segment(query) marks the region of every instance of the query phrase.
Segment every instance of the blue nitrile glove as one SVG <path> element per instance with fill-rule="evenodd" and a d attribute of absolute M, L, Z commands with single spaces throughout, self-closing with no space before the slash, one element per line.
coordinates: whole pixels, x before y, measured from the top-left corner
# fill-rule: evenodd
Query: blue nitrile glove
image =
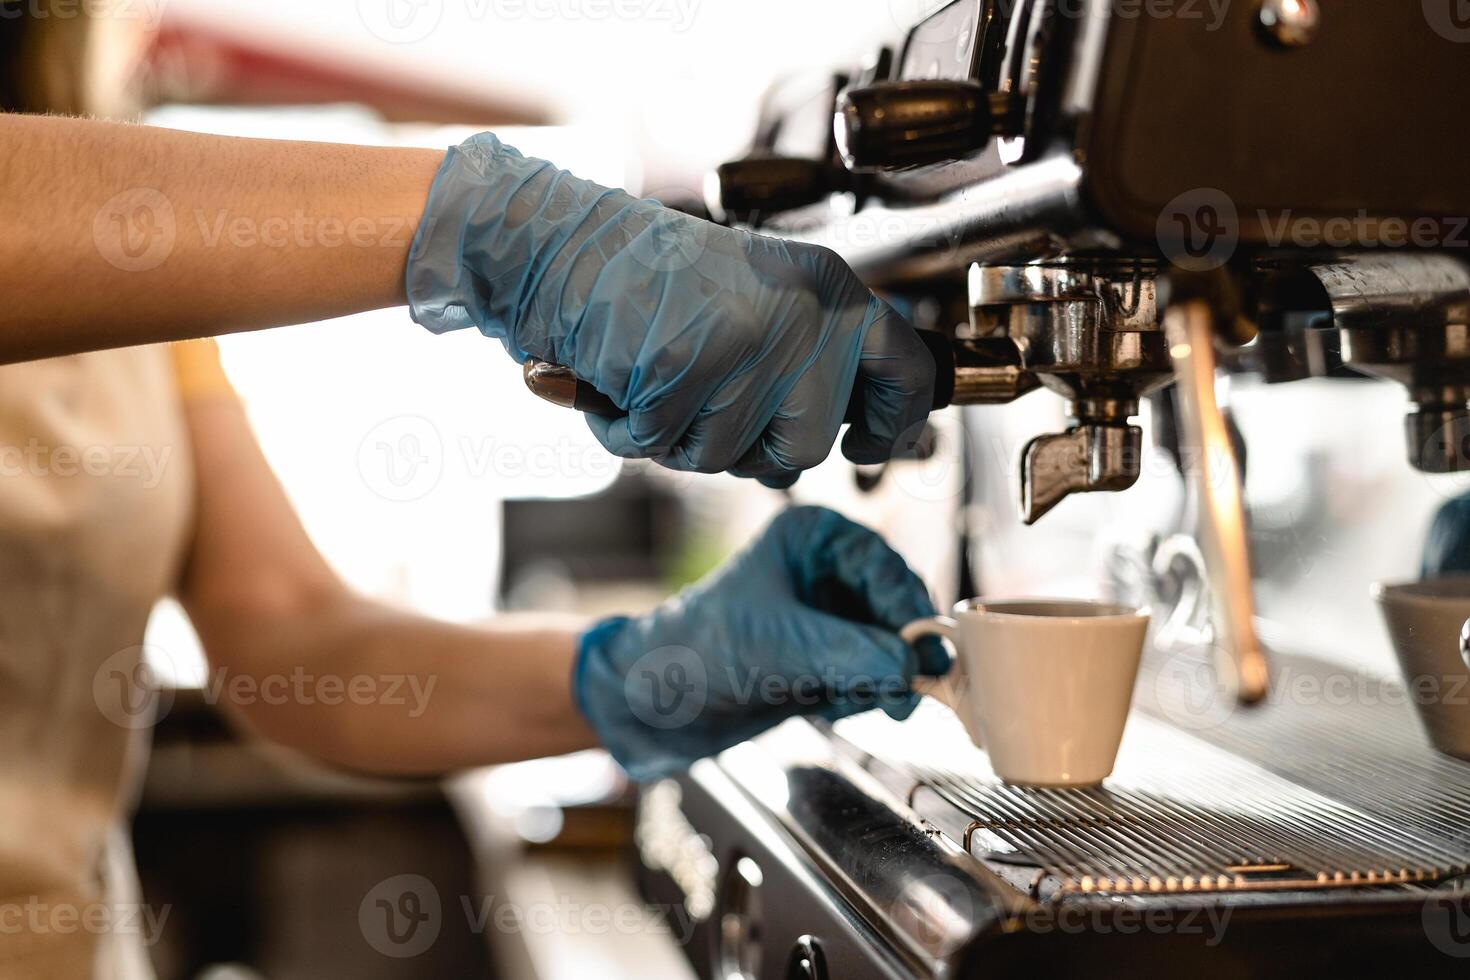
<path fill-rule="evenodd" d="M 1450 501 L 1442 506 L 1435 517 L 1425 543 L 1422 572 L 1425 579 L 1440 575 L 1470 572 L 1470 494 Z"/>
<path fill-rule="evenodd" d="M 910 685 L 917 674 L 942 675 L 950 661 L 937 641 L 910 648 L 895 632 L 912 620 L 934 615 L 924 584 L 877 534 L 826 509 L 806 507 L 784 511 L 749 549 L 699 583 L 639 619 L 613 618 L 595 625 L 580 640 L 574 678 L 576 702 L 611 753 L 635 780 L 657 778 L 747 739 L 791 716 L 806 714 L 833 720 L 877 707 L 899 720 L 907 717 L 919 702 Z"/>
<path fill-rule="evenodd" d="M 676 470 L 734 473 L 785 486 L 829 454 L 855 382 L 863 386 L 865 416 L 845 437 L 842 450 L 856 463 L 878 463 L 917 439 L 932 405 L 934 361 L 909 324 L 873 295 L 833 251 L 728 229 L 580 179 L 481 134 L 450 150 L 432 186 L 406 271 L 407 294 L 414 320 L 437 333 L 471 326 L 502 342 L 517 362 L 532 357 L 571 368 L 629 414 L 619 421 L 587 417 L 593 432 L 608 450 L 623 457 L 653 459 Z"/>

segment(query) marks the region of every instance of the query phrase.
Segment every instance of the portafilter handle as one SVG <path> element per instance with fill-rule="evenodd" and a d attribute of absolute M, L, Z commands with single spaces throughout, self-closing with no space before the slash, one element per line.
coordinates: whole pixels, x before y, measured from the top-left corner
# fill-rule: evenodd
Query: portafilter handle
<path fill-rule="evenodd" d="M 1196 449 L 1199 458 L 1186 474 L 1196 533 L 1209 575 L 1214 608 L 1212 620 L 1219 678 L 1241 703 L 1259 703 L 1269 692 L 1269 667 L 1255 624 L 1255 608 L 1241 475 L 1228 426 L 1216 396 L 1215 311 L 1207 300 L 1195 297 L 1169 305 L 1164 314 L 1164 328 L 1175 364 L 1181 444 Z"/>
<path fill-rule="evenodd" d="M 572 369 L 536 359 L 528 359 L 523 366 L 523 380 L 533 394 L 558 406 L 613 419 L 624 418 L 628 414 L 608 396 L 590 384 L 578 378 Z M 955 355 L 952 340 L 941 331 L 915 330 L 917 336 L 933 356 L 936 369 L 936 379 L 932 412 L 947 407 L 953 401 L 955 382 Z M 864 411 L 864 393 L 861 386 L 855 386 L 844 415 L 844 422 L 851 423 L 862 419 Z"/>

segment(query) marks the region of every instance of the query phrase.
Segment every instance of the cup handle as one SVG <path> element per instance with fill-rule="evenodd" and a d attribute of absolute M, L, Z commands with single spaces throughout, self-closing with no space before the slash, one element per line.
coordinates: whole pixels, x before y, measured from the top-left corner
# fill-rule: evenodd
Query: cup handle
<path fill-rule="evenodd" d="M 959 637 L 959 624 L 952 617 L 936 616 L 910 622 L 899 631 L 900 638 L 910 645 L 927 636 L 936 636 L 946 641 L 951 650 L 952 668 L 944 678 L 916 677 L 911 688 L 917 693 L 935 698 L 956 713 L 960 712 L 959 699 L 953 682 L 962 668 L 962 662 L 957 656 Z"/>

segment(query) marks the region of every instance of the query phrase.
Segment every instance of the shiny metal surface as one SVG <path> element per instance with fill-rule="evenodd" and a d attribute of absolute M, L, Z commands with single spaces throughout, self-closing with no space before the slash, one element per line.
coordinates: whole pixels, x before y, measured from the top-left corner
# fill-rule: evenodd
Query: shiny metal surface
<path fill-rule="evenodd" d="M 741 857 L 726 876 L 724 894 L 721 899 L 721 914 L 719 926 L 719 958 L 723 977 L 727 980 L 751 980 L 758 976 L 762 953 L 762 936 L 767 908 L 763 892 L 764 876 L 757 862 L 749 857 Z"/>
<path fill-rule="evenodd" d="M 557 406 L 610 418 L 618 418 L 625 414 L 612 400 L 590 384 L 582 382 L 578 379 L 572 369 L 533 358 L 528 358 L 523 365 L 523 381 L 533 394 Z"/>
<path fill-rule="evenodd" d="M 578 379 L 572 369 L 529 358 L 523 365 L 523 382 L 533 394 L 559 407 L 570 408 L 574 406 Z"/>
<path fill-rule="evenodd" d="M 1452 322 L 1463 323 L 1470 310 L 1470 269 L 1462 259 L 1442 254 L 1397 254 L 1380 252 L 1339 256 L 1328 262 L 1314 262 L 1307 267 L 1327 293 L 1335 326 L 1341 329 L 1411 325 L 1429 326 Z M 1447 351 L 1458 358 L 1470 352 L 1463 343 Z"/>
<path fill-rule="evenodd" d="M 1324 954 L 1314 945 L 1345 929 L 1379 952 L 1390 948 L 1419 964 L 1442 963 L 1419 923 L 1426 902 L 1470 872 L 1470 765 L 1432 753 L 1414 722 L 1400 685 L 1363 676 L 1363 698 L 1352 706 L 1282 697 L 1248 712 L 1218 701 L 1201 706 L 1195 662 L 1155 651 L 1147 658 L 1116 771 L 1100 788 L 1085 790 L 1018 789 L 999 783 L 952 713 L 930 699 L 902 724 L 872 712 L 830 725 L 797 719 L 692 768 L 685 807 L 725 864 L 722 879 L 750 880 L 739 859 L 754 854 L 767 869 L 758 878 L 794 873 L 802 888 L 826 897 L 819 908 L 856 928 L 874 965 L 846 976 L 946 977 L 1002 975 L 1055 958 L 1074 971 L 1096 961 L 1108 941 L 1139 915 L 1209 917 L 1219 930 L 1195 947 L 1196 968 L 1287 955 L 1299 966 L 1270 973 L 1284 977 Z M 1110 947 L 1112 956 L 1141 957 L 1166 976 L 1174 955 L 1189 955 L 1164 930 L 1131 930 Z M 770 894 L 764 916 L 785 937 L 810 934 L 813 907 Z M 1338 669 L 1319 661 L 1284 656 L 1284 670 L 1330 689 Z M 1059 922 L 1092 923 L 1097 930 L 1057 931 Z M 853 947 L 830 943 L 830 928 L 816 940 L 851 957 Z M 1129 975 L 1115 959 L 1106 976 Z M 1357 962 L 1351 950 L 1336 960 Z"/>
<path fill-rule="evenodd" d="M 955 373 L 952 402 L 959 405 L 1008 403 L 1038 387 L 1041 381 L 1022 366 L 1020 348 L 1009 338 L 1001 335 L 957 340 L 954 345 Z"/>
<path fill-rule="evenodd" d="M 1013 788 L 996 780 L 980 760 L 959 770 L 914 763 L 910 771 L 934 800 L 967 814 L 966 847 L 978 857 L 1032 865 L 1042 870 L 1047 880 L 1039 887 L 1040 898 L 1079 893 L 1134 894 L 1299 890 L 1432 882 L 1470 872 L 1470 845 L 1410 831 L 1273 776 L 1144 717 L 1133 722 L 1118 771 L 1102 789 L 1065 791 Z M 880 733 L 839 726 L 840 733 L 864 751 L 880 750 L 872 739 L 890 740 Z M 934 737 L 946 737 L 947 717 L 928 721 Z"/>
<path fill-rule="evenodd" d="M 1470 470 L 1470 315 L 1470 264 L 1449 255 L 1363 254 L 1310 264 L 1305 270 L 1324 291 L 1345 364 L 1375 376 L 1395 380 L 1406 387 L 1415 406 L 1404 422 L 1409 463 L 1429 474 Z"/>
<path fill-rule="evenodd" d="M 1040 436 L 1030 442 L 1023 452 L 1021 473 L 1020 504 L 1023 522 L 1032 525 L 1068 496 L 1076 493 L 1126 490 L 1137 481 L 1142 453 L 1142 430 L 1136 426 L 1091 424 L 1072 427 L 1064 433 Z"/>
<path fill-rule="evenodd" d="M 1139 413 L 1139 399 L 1172 379 L 1169 354 L 1159 325 L 1153 263 L 1118 259 L 1104 262 L 1044 261 L 1017 266 L 972 265 L 968 280 L 973 330 L 983 335 L 1006 335 L 1014 343 L 1025 371 L 1046 387 L 1068 399 L 1073 424 L 1065 432 L 1037 437 L 1023 450 L 1020 483 L 1021 514 L 1027 524 L 1035 523 L 1070 494 L 1100 491 L 1118 492 L 1130 488 L 1140 476 L 1142 432 L 1129 421 Z"/>
<path fill-rule="evenodd" d="M 1030 901 L 1007 888 L 987 868 L 971 860 L 953 840 L 924 827 L 918 815 L 846 754 L 828 735 L 799 718 L 718 756 L 718 765 L 758 807 L 795 839 L 802 851 L 864 919 L 927 975 L 942 975 L 941 964 L 970 939 L 1030 907 Z"/>
<path fill-rule="evenodd" d="M 1391 847 L 1398 841 L 1427 841 L 1456 859 L 1470 850 L 1470 764 L 1435 751 L 1415 713 L 1415 691 L 1398 680 L 1310 658 L 1278 654 L 1275 659 L 1281 680 L 1265 703 L 1253 709 L 1235 708 L 1218 697 L 1202 696 L 1200 662 L 1178 654 L 1145 662 L 1137 702 L 1143 713 L 1186 729 L 1190 735 L 1295 786 L 1331 800 L 1355 814 L 1351 829 L 1361 845 Z M 1295 812 L 1282 814 L 1289 828 Z"/>
<path fill-rule="evenodd" d="M 1432 752 L 1406 707 L 1387 696 L 1358 710 L 1333 706 L 1337 716 L 1318 732 L 1324 713 L 1283 701 L 1258 709 L 1199 716 L 1193 674 L 1175 658 L 1154 656 L 1145 671 L 1139 710 L 1130 721 L 1115 773 L 1097 790 L 1046 790 L 1009 787 L 993 777 L 983 750 L 970 746 L 959 723 L 948 710 L 929 700 L 906 724 L 869 714 L 837 723 L 836 741 L 856 757 L 905 775 L 913 808 L 960 840 L 971 854 L 994 867 L 1013 868 L 1038 900 L 1057 901 L 1092 894 L 1133 895 L 1293 892 L 1409 884 L 1425 886 L 1470 872 L 1470 766 Z M 1331 674 L 1312 662 L 1293 663 L 1322 680 Z"/>
<path fill-rule="evenodd" d="M 1347 367 L 1400 382 L 1417 404 L 1408 422 L 1411 459 L 1421 470 L 1461 469 L 1470 447 L 1470 269 L 1458 258 L 1399 249 L 1336 257 L 1305 248 L 1292 252 L 1242 222 L 1227 304 L 1246 317 L 1258 288 L 1309 281 L 1310 308 L 1290 307 L 1282 323 L 1311 341 L 1271 386 L 1237 374 L 1215 391 L 1220 372 L 1245 367 L 1265 344 L 1222 358 L 1211 330 L 1220 311 L 1192 304 L 1161 310 L 1150 266 L 1126 267 L 1126 249 L 1151 251 L 1161 203 L 1179 189 L 1223 183 L 1185 177 L 1136 216 L 1107 196 L 1110 129 L 1099 110 L 1123 90 L 1100 71 L 1105 54 L 1135 68 L 1160 48 L 1107 47 L 1123 20 L 1105 0 L 1083 0 L 1080 13 L 1040 46 L 1042 18 L 1025 15 L 1012 26 L 1032 40 L 1011 46 L 1010 79 L 1050 85 L 1058 97 L 1040 128 L 947 165 L 876 175 L 861 194 L 779 218 L 764 230 L 834 248 L 871 284 L 947 300 L 969 275 L 972 323 L 957 339 L 957 404 L 1015 406 L 966 410 L 965 496 L 911 495 L 893 508 L 912 521 L 965 529 L 966 589 L 1077 596 L 1096 594 L 1099 555 L 1126 548 L 1152 587 L 1172 583 L 1115 775 L 1096 791 L 1021 790 L 1002 785 L 947 711 L 929 702 L 905 724 L 872 714 L 826 726 L 796 721 L 720 757 L 719 768 L 741 792 L 731 811 L 744 822 L 752 808 L 781 828 L 825 882 L 928 975 L 1000 975 L 993 947 L 950 974 L 954 945 L 1025 934 L 1030 907 L 1243 907 L 1297 916 L 1264 944 L 1248 937 L 1203 959 L 1205 976 L 1220 968 L 1266 973 L 1294 932 L 1341 933 L 1348 975 L 1372 954 L 1423 945 L 1422 898 L 1444 880 L 1470 872 L 1470 766 L 1432 751 L 1400 684 L 1290 654 L 1303 649 L 1357 663 L 1381 662 L 1385 645 L 1362 616 L 1372 576 L 1413 574 L 1432 511 L 1467 488 L 1423 477 L 1382 452 L 1400 454 L 1392 386 L 1368 383 Z M 1345 36 L 1335 22 L 1304 50 L 1270 50 L 1314 40 L 1317 4 L 1257 0 L 1221 35 L 1245 39 L 1244 55 L 1293 64 Z M 1408 936 L 1353 931 L 1352 907 L 1380 901 L 1400 906 Z M 1114 969 L 1172 967 L 1153 937 L 1129 937 Z M 1022 528 L 1013 513 L 1015 452 L 1036 432 L 1050 432 L 1024 448 L 1023 521 L 1050 520 Z M 931 885 L 972 857 L 963 897 Z M 1372 179 L 1345 193 L 1355 209 L 1377 194 Z M 1310 195 L 1299 188 L 1275 204 L 1306 213 Z M 1178 396 L 1144 403 L 1141 396 L 1173 381 Z M 1066 400 L 1035 398 L 1018 397 L 1042 384 Z M 1134 143 L 1150 152 L 1147 115 L 1122 116 L 1146 123 Z M 1262 631 L 1272 647 L 1270 688 Z M 1128 490 L 1073 498 L 1083 489 Z"/>
<path fill-rule="evenodd" d="M 964 274 L 972 262 L 996 262 L 1101 245 L 1108 242 L 1079 222 L 1082 169 L 1070 154 L 1059 154 L 1020 168 L 1007 170 L 984 182 L 963 188 L 935 202 L 912 207 L 869 206 L 854 214 L 836 217 L 826 212 L 792 215 L 772 222 L 767 230 L 788 238 L 835 249 L 870 285 L 890 287 L 947 274 Z"/>
<path fill-rule="evenodd" d="M 1265 696 L 1269 682 L 1268 664 L 1255 627 L 1255 607 L 1242 475 L 1230 434 L 1215 393 L 1217 378 L 1213 311 L 1200 300 L 1167 309 L 1163 323 L 1174 362 L 1181 446 L 1192 449 L 1193 462 L 1183 467 L 1188 498 L 1186 519 L 1205 559 L 1213 614 L 1209 619 L 1218 675 L 1240 701 L 1251 704 Z"/>

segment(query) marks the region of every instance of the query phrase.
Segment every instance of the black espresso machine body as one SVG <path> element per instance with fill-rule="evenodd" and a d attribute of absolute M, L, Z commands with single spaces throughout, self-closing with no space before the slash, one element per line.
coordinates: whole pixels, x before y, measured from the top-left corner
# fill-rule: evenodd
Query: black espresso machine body
<path fill-rule="evenodd" d="M 1470 151 L 1466 45 L 1470 27 L 1455 20 L 1453 0 L 1365 5 L 1348 0 L 1214 0 L 955 0 L 863 66 L 826 75 L 827 88 L 807 75 L 772 89 L 751 155 L 721 168 L 710 194 L 714 209 L 835 248 L 874 283 L 898 283 L 961 270 L 969 262 L 1087 251 L 1158 250 L 1160 233 L 1172 236 L 1178 209 L 1226 199 L 1235 215 L 1219 215 L 1220 231 L 1244 247 L 1330 250 L 1356 247 L 1470 247 L 1470 193 L 1461 166 Z M 901 101 L 855 135 L 845 165 L 826 110 L 839 89 Z M 1278 40 L 1262 24 L 1265 8 L 1312 10 L 1312 29 L 1294 44 Z M 903 106 L 901 89 L 918 84 L 932 89 L 916 105 Z M 979 123 L 966 110 L 976 97 L 988 103 Z"/>
<path fill-rule="evenodd" d="M 884 531 L 947 602 L 970 594 L 1102 595 L 1153 607 L 1155 623 L 1115 775 L 1095 790 L 1027 790 L 1003 785 L 948 711 L 928 702 L 906 723 L 868 714 L 832 725 L 798 719 L 642 791 L 637 824 L 638 868 L 646 895 L 688 925 L 686 953 L 700 976 L 728 978 L 969 977 L 1039 972 L 1117 976 L 1463 975 L 1470 958 L 1470 763 L 1435 751 L 1405 690 L 1367 588 L 1375 578 L 1413 578 L 1432 515 L 1470 488 L 1470 179 L 1470 25 L 1454 2 L 1323 0 L 1146 3 L 1127 0 L 957 0 L 941 6 L 865 65 L 773 89 L 750 156 L 719 168 L 709 202 L 727 220 L 834 249 L 924 326 L 949 333 L 956 349 L 955 403 L 914 458 L 856 471 L 835 461 L 798 485 L 797 496 L 840 507 Z"/>

